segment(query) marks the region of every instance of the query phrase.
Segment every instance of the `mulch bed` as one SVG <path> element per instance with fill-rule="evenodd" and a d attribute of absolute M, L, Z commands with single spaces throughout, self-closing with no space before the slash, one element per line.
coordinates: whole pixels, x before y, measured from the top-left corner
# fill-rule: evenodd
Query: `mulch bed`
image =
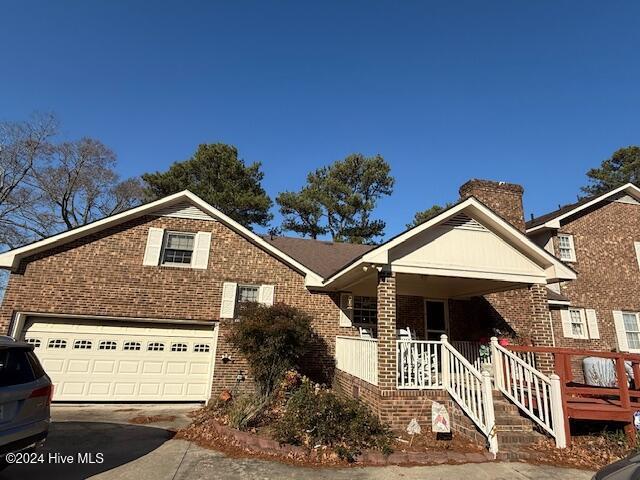
<path fill-rule="evenodd" d="M 412 443 L 407 434 L 402 435 L 400 440 L 394 441 L 394 452 L 386 456 L 378 451 L 363 452 L 354 464 L 341 459 L 331 449 L 324 447 L 310 449 L 298 446 L 282 445 L 267 436 L 268 429 L 262 429 L 258 432 L 247 432 L 239 431 L 223 424 L 210 413 L 205 411 L 195 416 L 195 421 L 187 427 L 178 431 L 176 437 L 191 441 L 203 447 L 217 450 L 231 457 L 249 457 L 280 461 L 286 463 L 311 467 L 343 467 L 353 465 L 361 466 L 370 465 L 427 465 L 473 463 L 492 461 L 493 456 L 477 445 L 466 442 L 459 438 L 452 440 L 438 440 L 434 434 L 416 435 Z"/>
<path fill-rule="evenodd" d="M 553 440 L 545 440 L 539 443 L 522 449 L 517 454 L 517 458 L 529 463 L 544 464 L 590 470 L 598 470 L 606 465 L 626 457 L 632 451 L 625 442 L 606 435 L 586 435 L 572 437 L 572 445 L 564 449 L 556 449 Z"/>
<path fill-rule="evenodd" d="M 129 423 L 141 425 L 154 423 L 165 422 L 169 422 L 175 420 L 177 417 L 173 415 L 156 415 L 146 416 L 142 415 L 138 416 L 132 418 L 128 420 Z"/>

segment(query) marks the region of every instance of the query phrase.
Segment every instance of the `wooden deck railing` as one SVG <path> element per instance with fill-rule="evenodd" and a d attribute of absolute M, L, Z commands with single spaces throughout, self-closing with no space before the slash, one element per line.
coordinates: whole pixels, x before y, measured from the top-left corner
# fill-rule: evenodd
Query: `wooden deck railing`
<path fill-rule="evenodd" d="M 640 408 L 640 355 L 621 353 L 549 347 L 515 346 L 509 346 L 508 349 L 514 352 L 529 352 L 540 355 L 553 355 L 554 370 L 560 379 L 562 400 L 567 444 L 570 444 L 569 419 L 584 420 L 611 421 L 621 422 L 625 424 L 625 431 L 631 443 L 635 444 L 636 437 L 635 428 L 633 424 L 633 413 Z M 572 357 L 593 357 L 610 359 L 614 362 L 617 382 L 616 387 L 606 387 L 588 386 L 574 381 L 572 369 Z M 630 362 L 633 373 L 633 383 L 630 389 L 625 362 Z"/>

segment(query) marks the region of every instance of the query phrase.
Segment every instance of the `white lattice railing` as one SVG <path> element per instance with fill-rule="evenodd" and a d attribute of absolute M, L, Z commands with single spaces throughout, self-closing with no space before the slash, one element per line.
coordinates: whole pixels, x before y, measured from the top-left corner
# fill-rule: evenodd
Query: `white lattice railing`
<path fill-rule="evenodd" d="M 397 386 L 401 389 L 442 389 L 442 384 L 440 360 L 441 356 L 441 342 L 435 341 L 407 340 L 397 340 L 397 365 L 398 371 Z"/>
<path fill-rule="evenodd" d="M 374 385 L 378 385 L 378 361 L 377 357 L 378 339 L 373 339 L 356 337 L 338 336 L 336 339 L 336 368 L 341 370 Z"/>
<path fill-rule="evenodd" d="M 495 385 L 504 395 L 514 403 L 528 416 L 555 438 L 557 447 L 562 448 L 566 447 L 565 427 L 562 406 L 560 378 L 554 374 L 548 377 L 531 365 L 534 361 L 533 357 L 522 358 L 507 350 L 498 344 L 497 340 L 494 336 L 491 340 L 491 347 L 493 360 Z"/>
<path fill-rule="evenodd" d="M 481 372 L 477 369 L 458 351 L 447 340 L 447 335 L 442 335 L 442 374 L 444 387 L 451 396 L 488 439 L 489 449 L 494 454 L 498 452 L 498 443 L 495 428 L 495 415 L 491 380 L 489 372 Z"/>

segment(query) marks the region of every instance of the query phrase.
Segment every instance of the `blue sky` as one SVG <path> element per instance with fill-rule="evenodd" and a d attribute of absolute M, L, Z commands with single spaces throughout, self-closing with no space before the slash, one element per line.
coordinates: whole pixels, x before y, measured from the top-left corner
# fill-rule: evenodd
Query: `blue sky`
<path fill-rule="evenodd" d="M 32 111 L 54 111 L 61 117 L 65 137 L 93 136 L 102 140 L 119 154 L 119 170 L 125 177 L 168 167 L 174 161 L 188 158 L 199 143 L 219 141 L 236 145 L 245 161 L 263 161 L 265 188 L 273 198 L 284 189 L 298 189 L 308 171 L 355 152 L 382 155 L 389 161 L 397 181 L 394 195 L 380 203 L 378 215 L 387 221 L 387 236 L 402 230 L 415 211 L 456 199 L 458 186 L 471 177 L 510 181 L 525 185 L 525 212 L 540 214 L 574 200 L 588 168 L 595 166 L 621 146 L 640 143 L 640 38 L 638 2 L 496 1 L 389 2 L 383 1 L 229 1 L 225 2 L 52 1 L 3 1 L 0 34 L 0 119 L 25 119 Z"/>

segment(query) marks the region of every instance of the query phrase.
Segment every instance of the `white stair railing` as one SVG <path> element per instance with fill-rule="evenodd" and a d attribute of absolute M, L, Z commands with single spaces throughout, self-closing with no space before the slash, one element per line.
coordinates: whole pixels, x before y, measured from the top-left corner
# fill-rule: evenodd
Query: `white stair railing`
<path fill-rule="evenodd" d="M 555 373 L 548 377 L 532 366 L 533 360 L 526 361 L 499 345 L 496 337 L 491 337 L 491 344 L 495 385 L 501 392 L 547 432 L 554 437 L 558 448 L 566 447 L 565 426 L 562 405 L 560 379 Z"/>
<path fill-rule="evenodd" d="M 498 452 L 498 443 L 496 434 L 492 387 L 489 373 L 479 371 L 459 352 L 448 342 L 446 335 L 441 335 L 442 349 L 442 376 L 443 386 L 488 439 L 489 451 L 495 454 Z"/>

